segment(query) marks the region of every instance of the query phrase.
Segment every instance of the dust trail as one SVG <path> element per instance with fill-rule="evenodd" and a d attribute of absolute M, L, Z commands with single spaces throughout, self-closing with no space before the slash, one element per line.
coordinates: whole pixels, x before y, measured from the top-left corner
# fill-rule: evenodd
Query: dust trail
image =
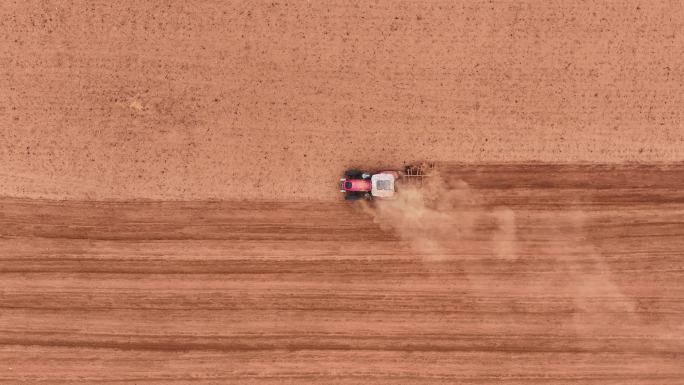
<path fill-rule="evenodd" d="M 589 241 L 588 226 L 589 214 L 580 210 L 569 210 L 557 219 L 565 223 L 566 233 L 556 230 L 555 252 L 561 251 L 568 255 L 576 257 L 564 259 L 562 268 L 567 271 L 569 282 L 567 286 L 559 288 L 560 292 L 573 299 L 575 312 L 573 312 L 573 328 L 580 334 L 592 333 L 608 324 L 613 324 L 616 332 L 628 329 L 632 325 L 640 323 L 635 314 L 636 303 L 634 299 L 626 295 L 612 277 L 612 273 L 599 249 Z M 574 241 L 568 240 L 568 233 L 572 234 L 577 237 Z"/>
<path fill-rule="evenodd" d="M 506 207 L 496 207 L 490 214 L 495 221 L 497 228 L 492 238 L 493 249 L 496 256 L 500 258 L 512 260 L 516 259 L 517 255 L 517 240 L 516 217 L 515 212 Z"/>
<path fill-rule="evenodd" d="M 371 203 L 362 202 L 362 210 L 373 218 L 374 222 L 386 230 L 390 230 L 409 243 L 419 255 L 430 261 L 439 261 L 449 259 L 459 241 L 479 236 L 478 228 L 494 220 L 496 228 L 494 231 L 493 246 L 499 256 L 509 259 L 515 257 L 515 213 L 506 207 L 497 207 L 493 211 L 484 207 L 478 194 L 465 182 L 457 178 L 444 177 L 438 170 L 433 170 L 425 180 L 422 186 L 403 186 L 397 198 L 393 200 L 378 200 Z"/>
<path fill-rule="evenodd" d="M 396 200 L 362 203 L 362 209 L 381 227 L 393 232 L 412 247 L 418 256 L 427 262 L 427 270 L 438 274 L 444 263 L 461 263 L 461 268 L 474 290 L 482 290 L 483 296 L 499 284 L 506 284 L 515 295 L 525 298 L 546 298 L 551 294 L 570 300 L 574 330 L 581 334 L 589 333 L 594 328 L 601 328 L 606 322 L 635 324 L 635 299 L 627 296 L 616 282 L 601 250 L 592 243 L 588 233 L 594 213 L 589 216 L 581 210 L 573 210 L 572 205 L 551 212 L 530 208 L 519 208 L 515 211 L 508 207 L 493 202 L 502 202 L 497 196 L 500 192 L 479 192 L 460 179 L 433 172 L 422 187 L 403 186 Z M 506 282 L 516 276 L 504 272 L 534 271 L 525 282 Z M 535 266 L 533 260 L 542 261 L 541 267 Z M 488 273 L 487 268 L 500 274 Z M 472 257 L 471 261 L 459 260 Z"/>

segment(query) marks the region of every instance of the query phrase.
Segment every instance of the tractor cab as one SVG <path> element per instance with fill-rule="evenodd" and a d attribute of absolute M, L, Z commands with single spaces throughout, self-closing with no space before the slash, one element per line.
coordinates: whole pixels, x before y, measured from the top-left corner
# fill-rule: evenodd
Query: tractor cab
<path fill-rule="evenodd" d="M 395 183 L 397 179 L 393 172 L 384 172 L 372 175 L 371 180 L 371 194 L 373 197 L 384 198 L 389 198 L 393 197 L 396 191 Z"/>

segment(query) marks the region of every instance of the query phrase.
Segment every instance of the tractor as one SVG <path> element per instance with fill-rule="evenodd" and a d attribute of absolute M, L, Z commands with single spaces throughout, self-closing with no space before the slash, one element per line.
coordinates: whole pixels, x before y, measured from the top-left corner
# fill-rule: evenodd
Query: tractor
<path fill-rule="evenodd" d="M 428 171 L 433 167 L 432 165 L 412 166 L 408 165 L 401 171 L 398 170 L 367 172 L 357 169 L 350 169 L 346 171 L 343 178 L 341 178 L 339 184 L 341 192 L 345 194 L 344 197 L 348 201 L 380 199 L 391 199 L 396 198 L 397 194 L 401 189 L 402 185 L 412 184 L 413 185 L 422 183 L 422 179 L 428 175 Z"/>

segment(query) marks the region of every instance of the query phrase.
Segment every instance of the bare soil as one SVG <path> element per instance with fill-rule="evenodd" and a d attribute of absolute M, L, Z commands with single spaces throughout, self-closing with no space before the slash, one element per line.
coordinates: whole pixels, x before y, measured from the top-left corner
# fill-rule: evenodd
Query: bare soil
<path fill-rule="evenodd" d="M 375 210 L 345 203 L 225 202 L 62 202 L 7 198 L 1 203 L 0 252 L 0 377 L 3 383 L 307 383 L 356 384 L 360 383 L 647 384 L 678 383 L 684 375 L 684 259 L 684 166 L 543 166 L 458 166 L 443 169 L 443 179 L 457 181 L 445 190 L 454 192 L 451 206 L 438 211 L 460 224 L 448 237 L 438 232 L 416 239 L 404 229 L 376 221 Z M 412 224 L 430 226 L 430 215 Z"/>
<path fill-rule="evenodd" d="M 612 1 L 600 6 L 591 1 L 540 2 L 536 1 L 404 1 L 184 2 L 146 1 L 48 2 L 31 0 L 0 3 L 0 194 L 11 196 L 62 199 L 257 199 L 276 200 L 337 199 L 331 184 L 346 166 L 398 165 L 419 160 L 450 162 L 659 162 L 684 161 L 684 70 L 682 66 L 684 10 L 676 1 Z"/>
<path fill-rule="evenodd" d="M 28 1 L 0 1 L 0 383 L 5 384 L 295 384 L 456 384 L 678 384 L 684 376 L 684 71 L 682 67 L 684 8 L 675 1 L 499 1 L 250 1 Z M 421 160 L 437 162 L 441 168 L 435 184 L 386 204 L 350 205 L 340 201 L 335 182 L 345 167 L 394 167 Z"/>

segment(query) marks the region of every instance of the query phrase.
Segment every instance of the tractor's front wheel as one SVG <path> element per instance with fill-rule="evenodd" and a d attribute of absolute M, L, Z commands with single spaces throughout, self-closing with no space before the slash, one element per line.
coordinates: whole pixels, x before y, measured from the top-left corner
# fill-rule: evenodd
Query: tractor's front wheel
<path fill-rule="evenodd" d="M 350 201 L 354 201 L 361 200 L 365 198 L 363 194 L 353 193 L 347 193 L 344 198 L 345 200 Z"/>
<path fill-rule="evenodd" d="M 363 173 L 361 170 L 355 169 L 350 169 L 346 171 L 345 172 L 345 177 L 349 179 L 358 179 L 362 178 Z"/>

